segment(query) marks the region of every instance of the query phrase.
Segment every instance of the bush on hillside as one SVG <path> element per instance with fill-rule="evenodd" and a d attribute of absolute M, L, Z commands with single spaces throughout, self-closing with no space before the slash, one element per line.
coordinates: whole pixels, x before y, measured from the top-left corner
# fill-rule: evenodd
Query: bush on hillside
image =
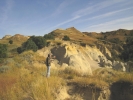
<path fill-rule="evenodd" d="M 33 36 L 29 38 L 37 45 L 38 49 L 40 49 L 44 47 L 45 45 L 46 47 L 46 39 L 40 36 L 35 36 L 37 37 Z"/>
<path fill-rule="evenodd" d="M 6 58 L 7 56 L 7 45 L 5 44 L 0 44 L 0 58 Z"/>
<path fill-rule="evenodd" d="M 22 47 L 19 47 L 18 46 L 17 51 L 19 54 L 23 52 L 24 50 L 23 51 Z"/>
<path fill-rule="evenodd" d="M 123 47 L 124 49 L 121 54 L 120 57 L 122 60 L 126 61 L 130 60 L 133 61 L 133 37 L 129 37 L 128 39 L 127 37 L 126 43 Z"/>
<path fill-rule="evenodd" d="M 18 47 L 17 50 L 18 53 L 22 53 L 24 51 L 29 50 L 33 50 L 34 52 L 38 50 L 38 48 L 36 44 L 30 39 L 28 40 L 24 43 L 23 42 L 22 47 Z"/>
<path fill-rule="evenodd" d="M 21 53 L 27 50 L 33 50 L 34 52 L 37 51 L 37 50 L 42 48 L 47 45 L 46 41 L 43 37 L 39 36 L 35 37 L 36 36 L 31 36 L 33 37 L 30 37 L 27 41 L 22 44 L 22 46 L 17 48 L 17 52 L 20 53 Z"/>
<path fill-rule="evenodd" d="M 71 39 L 69 37 L 65 35 L 63 38 L 63 40 L 68 41 Z"/>
<path fill-rule="evenodd" d="M 37 45 L 30 39 L 24 43 L 23 46 L 25 49 L 26 50 L 30 50 L 37 51 L 38 49 Z"/>
<path fill-rule="evenodd" d="M 114 38 L 114 39 L 109 40 L 110 42 L 118 44 L 119 42 L 120 44 L 120 40 L 118 38 Z"/>
<path fill-rule="evenodd" d="M 12 44 L 13 44 L 13 40 L 9 40 L 9 43 Z"/>
<path fill-rule="evenodd" d="M 50 40 L 54 40 L 55 39 L 54 35 L 50 34 L 45 34 L 44 37 L 47 41 L 47 39 Z"/>

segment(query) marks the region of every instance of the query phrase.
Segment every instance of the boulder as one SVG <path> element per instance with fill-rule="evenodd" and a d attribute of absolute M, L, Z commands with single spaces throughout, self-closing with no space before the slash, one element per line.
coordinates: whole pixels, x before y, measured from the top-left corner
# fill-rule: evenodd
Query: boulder
<path fill-rule="evenodd" d="M 112 66 L 113 68 L 114 69 L 118 71 L 119 70 L 120 71 L 124 71 L 125 72 L 126 71 L 125 64 L 125 63 L 117 61 L 114 61 Z"/>

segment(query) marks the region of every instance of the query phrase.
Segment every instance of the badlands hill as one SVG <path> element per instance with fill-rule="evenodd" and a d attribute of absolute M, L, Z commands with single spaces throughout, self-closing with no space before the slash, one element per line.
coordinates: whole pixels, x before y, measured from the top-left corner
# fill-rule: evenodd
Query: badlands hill
<path fill-rule="evenodd" d="M 57 29 L 53 31 L 50 33 L 48 34 L 51 34 L 60 39 L 61 39 L 65 36 L 63 35 L 68 35 L 66 36 L 70 37 L 71 41 L 74 42 L 78 43 L 79 42 L 83 42 L 84 44 L 84 42 L 89 44 L 93 44 L 96 40 L 96 39 L 86 35 L 81 32 L 73 27 L 69 28 L 68 28 L 64 30 L 62 29 Z"/>
<path fill-rule="evenodd" d="M 9 42 L 9 40 L 11 40 L 15 42 L 15 44 L 19 44 L 20 46 L 23 42 L 28 41 L 26 40 L 30 37 L 19 34 L 16 34 L 13 36 L 9 35 L 5 35 L 1 40 L 0 38 L 0 43 L 5 43 L 5 44 Z"/>
<path fill-rule="evenodd" d="M 133 100 L 133 94 L 132 96 L 133 88 L 133 81 L 132 74 L 133 68 L 132 44 L 133 30 L 127 30 L 121 29 L 114 31 L 101 33 L 89 32 L 81 32 L 72 26 L 71 28 L 65 29 L 56 29 L 46 35 L 49 37 L 54 37 L 54 39 L 46 39 L 45 35 L 41 37 L 32 36 L 28 37 L 18 34 L 11 36 L 5 36 L 0 40 L 0 44 L 6 44 L 8 49 L 7 50 L 8 57 L 4 58 L 0 58 L 0 99 L 11 100 Z M 51 78 L 45 78 L 46 72 L 46 68 L 45 61 L 47 56 L 50 52 L 57 57 L 52 61 L 51 70 Z M 38 45 L 41 39 L 45 39 L 46 41 L 46 45 L 40 49 L 34 52 L 30 50 L 36 45 L 35 41 Z M 22 53 L 18 53 L 18 48 L 24 49 Z M 64 40 L 64 35 L 70 38 L 68 41 Z M 8 40 L 12 40 L 13 42 L 11 45 Z"/>
<path fill-rule="evenodd" d="M 112 68 L 118 70 L 130 72 L 132 69 L 131 65 L 133 60 L 132 45 L 133 30 L 129 30 L 121 29 L 115 31 L 107 32 L 96 33 L 94 32 L 81 32 L 73 27 L 66 29 L 57 29 L 49 33 L 48 35 L 53 36 L 54 36 L 55 40 L 47 40 L 48 45 L 42 49 L 38 50 L 39 53 L 46 58 L 48 53 L 50 52 L 56 56 L 57 64 L 57 66 L 68 66 L 77 70 L 79 70 L 84 73 L 87 73 L 92 74 L 92 70 L 94 70 L 101 67 L 107 67 Z M 9 53 L 10 55 L 18 53 L 17 52 L 17 48 L 19 47 L 30 38 L 19 34 L 17 34 L 13 36 L 8 36 L 2 37 L 4 38 L 0 40 L 1 43 L 8 43 L 11 39 L 14 43 L 11 45 L 9 45 Z M 65 41 L 63 40 L 64 36 L 66 36 L 70 38 L 70 40 L 69 41 Z M 37 43 L 37 39 L 33 39 L 36 41 Z M 30 47 L 25 47 L 28 48 Z M 44 53 L 45 55 L 42 54 Z"/>
<path fill-rule="evenodd" d="M 128 37 L 133 35 L 133 30 L 119 29 L 120 30 L 106 32 L 97 33 L 95 32 L 82 32 L 85 34 L 94 38 L 101 39 L 105 39 L 105 40 L 113 42 L 114 39 L 119 39 L 119 41 L 124 42 L 125 42 L 127 38 Z"/>

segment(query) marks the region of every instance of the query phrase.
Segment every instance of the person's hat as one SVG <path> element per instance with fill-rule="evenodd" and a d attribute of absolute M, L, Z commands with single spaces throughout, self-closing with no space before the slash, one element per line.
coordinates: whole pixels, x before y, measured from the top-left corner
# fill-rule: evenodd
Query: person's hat
<path fill-rule="evenodd" d="M 50 53 L 48 54 L 49 58 L 52 54 Z"/>

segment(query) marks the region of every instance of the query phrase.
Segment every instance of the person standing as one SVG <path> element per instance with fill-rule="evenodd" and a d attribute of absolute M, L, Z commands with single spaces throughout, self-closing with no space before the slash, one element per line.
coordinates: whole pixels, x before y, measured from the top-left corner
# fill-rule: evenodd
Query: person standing
<path fill-rule="evenodd" d="M 53 61 L 53 57 L 54 58 L 56 57 L 51 54 L 51 53 L 47 55 L 49 56 L 46 58 L 46 60 L 47 72 L 46 77 L 49 77 L 50 76 L 50 72 L 51 62 Z"/>

